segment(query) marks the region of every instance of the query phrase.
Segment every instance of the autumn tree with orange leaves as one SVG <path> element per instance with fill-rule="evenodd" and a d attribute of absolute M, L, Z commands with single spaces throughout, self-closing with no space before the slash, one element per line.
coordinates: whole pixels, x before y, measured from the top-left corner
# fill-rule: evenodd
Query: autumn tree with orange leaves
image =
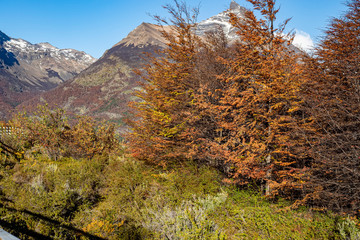
<path fill-rule="evenodd" d="M 217 76 L 226 71 L 226 66 L 220 61 L 220 57 L 227 59 L 230 55 L 227 38 L 221 28 L 214 32 L 208 32 L 202 39 L 193 34 L 196 23 L 197 9 L 189 10 L 185 3 L 175 1 L 175 8 L 169 5 L 165 7 L 172 17 L 170 23 L 172 27 L 170 31 L 162 31 L 162 35 L 167 41 L 167 48 L 159 52 L 158 56 L 151 56 L 148 65 L 143 69 L 137 72 L 145 81 L 143 89 L 136 94 L 142 101 L 131 103 L 136 113 L 137 119 L 128 122 L 133 127 L 129 137 L 129 143 L 132 154 L 136 158 L 163 165 L 173 162 L 180 162 L 184 160 L 191 160 L 201 163 L 209 164 L 223 169 L 224 161 L 223 156 L 219 156 L 219 145 L 216 140 L 219 136 L 216 118 L 218 114 L 208 109 L 210 103 L 220 103 L 216 92 L 224 86 Z M 157 17 L 161 24 L 169 24 L 169 22 Z"/>
<path fill-rule="evenodd" d="M 149 64 L 144 67 L 145 68 L 137 73 L 145 80 L 142 91 L 137 92 L 137 96 L 142 100 L 132 104 L 137 112 L 137 120 L 131 121 L 132 131 L 129 137 L 132 154 L 137 158 L 163 165 L 173 161 L 179 162 L 186 157 L 188 133 L 187 131 L 189 119 L 193 116 L 194 106 L 194 89 L 198 88 L 197 84 L 191 77 L 195 64 L 195 57 L 197 50 L 197 37 L 193 34 L 191 29 L 195 26 L 197 14 L 197 10 L 191 11 L 187 8 L 186 4 L 175 1 L 175 8 L 169 5 L 165 7 L 169 12 L 172 18 L 169 22 L 159 17 L 156 19 L 162 24 L 171 25 L 171 30 L 167 32 L 163 29 L 162 33 L 167 42 L 167 48 L 159 52 L 159 56 L 154 56 L 150 57 Z"/>
<path fill-rule="evenodd" d="M 302 68 L 299 57 L 290 45 L 293 36 L 283 34 L 288 19 L 276 29 L 274 24 L 278 10 L 275 6 L 275 1 L 260 1 L 249 0 L 262 15 L 262 19 L 257 19 L 252 11 L 247 11 L 244 19 L 230 14 L 232 25 L 237 29 L 240 40 L 235 46 L 229 46 L 221 31 L 210 34 L 205 40 L 197 38 L 192 32 L 195 22 L 185 5 L 176 3 L 176 8 L 167 7 L 173 18 L 172 22 L 173 28 L 171 32 L 163 32 L 164 37 L 168 40 L 168 47 L 162 53 L 162 57 L 158 58 L 153 57 L 150 62 L 140 74 L 147 82 L 138 94 L 142 101 L 133 104 L 138 114 L 138 120 L 132 122 L 132 132 L 130 136 L 130 143 L 133 156 L 153 162 L 164 164 L 172 160 L 179 161 L 187 159 L 193 159 L 210 163 L 216 162 L 230 167 L 224 170 L 238 184 L 254 183 L 265 186 L 264 190 L 268 195 L 287 194 L 299 195 L 302 188 L 302 178 L 306 171 L 309 158 L 303 144 L 305 140 L 297 132 L 311 131 L 309 118 L 301 109 L 302 100 L 299 92 L 302 81 Z"/>
<path fill-rule="evenodd" d="M 232 13 L 230 22 L 236 29 L 241 40 L 236 44 L 233 58 L 224 61 L 228 67 L 228 72 L 221 75 L 221 79 L 226 85 L 222 90 L 221 105 L 214 107 L 214 111 L 221 113 L 218 119 L 220 127 L 219 131 L 226 133 L 218 140 L 225 150 L 223 153 L 227 160 L 236 166 L 232 175 L 233 181 L 239 184 L 253 184 L 262 185 L 267 195 L 285 195 L 298 198 L 302 190 L 302 178 L 306 175 L 309 157 L 304 146 L 304 139 L 298 131 L 311 131 L 311 121 L 302 109 L 302 99 L 300 93 L 302 82 L 303 69 L 300 63 L 300 57 L 291 47 L 292 36 L 284 34 L 284 30 L 288 20 L 276 28 L 274 24 L 279 10 L 275 5 L 275 1 L 248 0 L 261 14 L 262 18 L 257 19 L 252 11 L 247 11 L 244 18 L 239 18 Z"/>
<path fill-rule="evenodd" d="M 308 105 L 316 122 L 317 132 L 315 136 L 317 141 L 312 148 L 314 163 L 311 176 L 311 180 L 308 185 L 308 200 L 314 205 L 335 210 L 348 211 L 360 215 L 360 113 L 360 79 L 359 75 L 360 67 L 360 0 L 353 0 L 347 3 L 348 10 L 342 18 L 334 18 L 324 34 L 326 34 L 317 50 L 315 59 L 307 61 L 309 79 L 308 86 Z"/>

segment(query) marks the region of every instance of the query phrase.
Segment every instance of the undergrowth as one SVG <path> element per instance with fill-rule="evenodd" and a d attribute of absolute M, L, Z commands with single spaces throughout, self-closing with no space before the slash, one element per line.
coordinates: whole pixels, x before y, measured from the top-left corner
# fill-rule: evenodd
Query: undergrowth
<path fill-rule="evenodd" d="M 185 163 L 177 167 L 161 168 L 147 165 L 123 156 L 98 156 L 91 159 L 83 159 L 63 158 L 56 161 L 50 160 L 45 154 L 17 162 L 9 156 L 1 155 L 0 189 L 1 191 L 0 226 L 23 239 L 37 239 L 44 237 L 55 239 L 359 239 L 358 219 L 338 216 L 330 213 L 319 213 L 307 208 L 290 210 L 291 203 L 284 200 L 271 201 L 253 191 L 247 190 L 240 190 L 233 186 L 226 185 L 221 181 L 222 177 L 216 170 L 205 166 L 199 167 L 192 163 Z"/>

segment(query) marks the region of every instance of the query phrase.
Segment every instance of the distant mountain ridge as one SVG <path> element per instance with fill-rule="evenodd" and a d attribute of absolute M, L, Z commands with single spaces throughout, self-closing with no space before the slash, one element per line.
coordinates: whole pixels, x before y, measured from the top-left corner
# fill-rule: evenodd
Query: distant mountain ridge
<path fill-rule="evenodd" d="M 83 52 L 71 49 L 59 49 L 47 43 L 32 44 L 26 40 L 9 38 L 5 34 L 1 33 L 0 34 L 4 36 L 1 45 L 2 45 L 2 49 L 8 53 L 14 58 L 13 62 L 4 63 L 8 72 L 16 77 L 32 90 L 48 90 L 73 77 L 94 62 L 96 59 Z"/>
<path fill-rule="evenodd" d="M 124 117 L 128 115 L 129 109 L 127 105 L 129 101 L 134 100 L 134 91 L 140 89 L 140 83 L 141 79 L 133 73 L 133 69 L 140 68 L 144 62 L 144 52 L 153 53 L 166 47 L 166 41 L 161 34 L 161 30 L 171 31 L 171 26 L 161 26 L 149 23 L 142 23 L 132 31 L 123 39 L 105 52 L 103 56 L 73 79 L 55 89 L 45 93 L 19 106 L 28 109 L 32 109 L 38 104 L 45 101 L 54 106 L 57 105 L 77 114 L 85 114 L 93 116 L 100 119 L 109 119 L 121 123 Z M 221 27 L 231 43 L 237 37 L 234 29 L 229 22 L 228 12 L 236 14 L 239 18 L 244 17 L 245 8 L 232 1 L 229 9 L 198 23 L 194 32 L 199 36 L 204 36 L 207 32 L 216 31 Z"/>
<path fill-rule="evenodd" d="M 8 117 L 13 108 L 28 99 L 44 91 L 47 91 L 72 78 L 97 60 L 84 52 L 71 49 L 59 49 L 47 43 L 32 44 L 24 39 L 15 39 L 8 36 L 0 30 L 0 120 Z"/>

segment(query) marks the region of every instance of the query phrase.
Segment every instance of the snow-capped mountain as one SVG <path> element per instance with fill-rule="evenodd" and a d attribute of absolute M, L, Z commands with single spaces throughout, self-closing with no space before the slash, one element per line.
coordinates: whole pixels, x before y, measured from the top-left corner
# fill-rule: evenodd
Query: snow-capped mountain
<path fill-rule="evenodd" d="M 141 68 L 144 63 L 144 52 L 153 54 L 166 47 L 166 41 L 162 35 L 160 30 L 172 31 L 172 26 L 161 26 L 149 23 L 142 23 L 132 31 L 127 36 L 104 53 L 102 57 L 92 64 L 78 75 L 60 86 L 54 89 L 44 93 L 20 105 L 20 109 L 24 108 L 30 111 L 37 105 L 41 103 L 45 100 L 50 106 L 56 106 L 61 107 L 70 112 L 89 115 L 101 119 L 110 119 L 119 123 L 124 123 L 123 119 L 129 114 L 128 102 L 134 100 L 134 91 L 141 89 L 140 78 L 132 70 Z M 199 36 L 204 36 L 206 32 L 217 31 L 219 27 L 223 29 L 225 34 L 228 38 L 230 44 L 237 40 L 236 29 L 230 26 L 228 12 L 236 14 L 240 18 L 244 17 L 246 9 L 232 0 L 229 9 L 198 23 L 193 31 Z M 53 55 L 61 56 L 61 52 Z M 51 48 L 47 45 L 47 49 Z"/>
<path fill-rule="evenodd" d="M 15 39 L 3 36 L 2 49 L 15 58 L 14 64 L 6 66 L 7 72 L 13 75 L 25 84 L 32 88 L 39 90 L 48 90 L 73 77 L 93 63 L 96 59 L 83 52 L 71 49 L 59 49 L 48 43 L 31 44 L 31 43 L 22 39 Z"/>
<path fill-rule="evenodd" d="M 244 17 L 244 16 L 246 9 L 234 1 L 232 1 L 229 9 L 207 19 L 198 23 L 196 28 L 195 30 L 195 34 L 199 36 L 204 36 L 206 32 L 216 31 L 220 28 L 218 27 L 222 28 L 226 36 L 228 37 L 229 41 L 230 41 L 234 40 L 238 38 L 235 28 L 231 26 L 229 22 L 230 18 L 228 14 L 232 13 L 236 15 L 240 18 Z"/>
<path fill-rule="evenodd" d="M 4 48 L 8 51 L 14 53 L 16 56 L 28 61 L 35 59 L 40 59 L 48 56 L 52 57 L 57 60 L 61 61 L 65 59 L 66 60 L 76 60 L 79 64 L 83 64 L 84 66 L 89 65 L 95 61 L 96 59 L 92 57 L 84 52 L 82 52 L 72 49 L 59 49 L 55 47 L 48 43 L 31 44 L 31 43 L 22 39 L 12 39 L 4 42 Z"/>
<path fill-rule="evenodd" d="M 155 24 L 147 23 L 143 22 L 118 43 L 114 47 L 120 46 L 127 47 L 136 47 L 143 48 L 150 45 L 162 47 L 166 47 L 166 40 L 162 37 L 161 31 L 164 30 L 168 32 L 171 31 L 171 26 L 160 26 Z M 229 22 L 230 18 L 228 13 L 232 13 L 236 15 L 240 18 L 244 17 L 246 9 L 234 1 L 232 1 L 229 9 L 207 19 L 202 21 L 197 24 L 194 30 L 195 34 L 199 36 L 205 36 L 206 32 L 216 31 L 221 27 L 228 38 L 230 42 L 239 38 L 236 34 L 236 30 Z"/>
<path fill-rule="evenodd" d="M 59 49 L 48 43 L 33 44 L 22 39 L 14 39 L 8 36 L 4 33 L 0 31 L 0 112 L 0 118 L 6 114 L 4 109 L 10 109 L 27 99 L 35 95 L 40 91 L 47 91 L 72 78 L 97 60 L 84 52 L 71 49 Z"/>

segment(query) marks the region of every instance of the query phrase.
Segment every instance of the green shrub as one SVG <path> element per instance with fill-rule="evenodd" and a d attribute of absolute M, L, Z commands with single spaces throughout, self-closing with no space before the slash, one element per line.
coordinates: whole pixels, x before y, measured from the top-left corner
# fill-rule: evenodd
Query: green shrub
<path fill-rule="evenodd" d="M 192 200 L 183 201 L 179 206 L 172 208 L 167 206 L 160 208 L 147 208 L 143 210 L 144 219 L 143 226 L 155 232 L 155 236 L 164 239 L 224 239 L 225 237 L 223 233 L 218 228 L 214 222 L 208 217 L 208 213 L 212 211 L 226 200 L 227 196 L 227 192 L 222 192 L 215 196 L 208 195 L 204 198 L 195 198 Z"/>
<path fill-rule="evenodd" d="M 53 160 L 57 160 L 63 157 L 84 158 L 90 159 L 96 155 L 104 155 L 120 151 L 120 144 L 118 138 L 115 133 L 115 129 L 114 125 L 105 122 L 99 123 L 90 117 L 84 116 L 79 116 L 69 121 L 66 112 L 62 109 L 50 109 L 46 106 L 39 106 L 37 111 L 30 115 L 25 113 L 19 114 L 11 120 L 10 125 L 16 130 L 9 138 L 7 143 L 20 151 L 25 151 L 26 157 L 36 156 L 38 153 L 45 154 Z"/>
<path fill-rule="evenodd" d="M 121 228 L 116 229 L 112 234 L 108 234 L 106 238 L 113 239 L 137 239 L 138 237 L 153 239 L 156 232 L 152 229 L 144 227 L 144 223 L 149 216 L 146 210 L 153 206 L 159 209 L 170 208 L 175 208 L 183 203 L 183 199 L 190 202 L 194 200 L 194 196 L 205 198 L 209 194 L 215 195 L 220 192 L 219 176 L 214 169 L 203 167 L 199 168 L 192 164 L 183 165 L 181 168 L 165 170 L 161 168 L 147 165 L 141 162 L 124 158 L 120 158 L 109 162 L 109 165 L 104 173 L 104 182 L 106 186 L 103 192 L 104 201 L 100 202 L 97 207 L 92 210 L 92 214 L 81 216 L 82 221 L 82 225 L 88 225 L 91 221 L 93 216 L 97 221 L 124 222 Z"/>
<path fill-rule="evenodd" d="M 11 217 L 13 224 L 25 221 L 27 228 L 55 239 L 73 239 L 64 235 L 73 235 L 72 231 L 63 228 L 63 226 L 70 226 L 75 216 L 80 212 L 90 209 L 98 203 L 101 199 L 100 191 L 102 187 L 102 172 L 106 166 L 106 159 L 100 157 L 94 158 L 90 162 L 86 159 L 82 160 L 77 160 L 70 158 L 65 158 L 55 161 L 44 158 L 33 160 L 27 160 L 16 164 L 13 169 L 6 171 L 6 174 L 1 181 L 1 187 L 3 194 L 7 201 L 4 209 L 14 209 L 3 216 Z"/>
<path fill-rule="evenodd" d="M 337 229 L 339 232 L 342 239 L 355 240 L 360 240 L 360 229 L 357 228 L 355 221 L 348 217 L 346 218 L 337 224 Z"/>
<path fill-rule="evenodd" d="M 291 203 L 281 199 L 277 202 L 271 202 L 259 193 L 246 191 L 240 191 L 236 189 L 228 190 L 229 196 L 226 202 L 219 207 L 216 213 L 211 216 L 219 227 L 225 230 L 226 236 L 232 236 L 232 239 L 271 239 L 275 240 L 288 239 L 339 239 L 338 233 L 334 232 L 335 224 L 335 217 L 330 214 L 329 215 L 313 212 L 309 209 L 290 210 Z"/>

